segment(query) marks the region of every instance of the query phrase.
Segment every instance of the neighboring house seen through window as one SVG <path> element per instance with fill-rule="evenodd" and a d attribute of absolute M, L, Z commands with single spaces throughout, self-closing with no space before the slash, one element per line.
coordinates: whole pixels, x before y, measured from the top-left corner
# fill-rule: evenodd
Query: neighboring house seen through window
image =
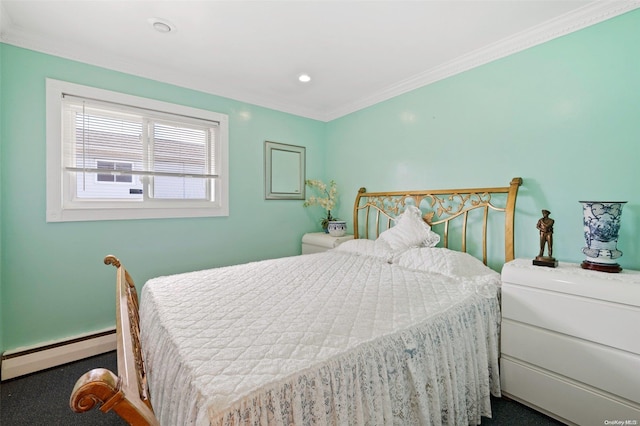
<path fill-rule="evenodd" d="M 97 182 L 110 182 L 133 183 L 132 174 L 126 174 L 126 172 L 131 172 L 133 169 L 133 163 L 112 161 L 104 161 L 96 160 L 98 170 L 102 170 L 109 171 L 109 173 L 97 173 Z M 114 174 L 113 171 L 118 172 L 125 172 L 125 174 Z M 98 192 L 97 196 L 100 197 L 101 195 L 100 191 L 96 191 Z"/>
<path fill-rule="evenodd" d="M 47 147 L 47 221 L 101 220 L 168 217 L 228 216 L 228 161 L 227 154 L 228 120 L 226 115 L 53 80 L 47 80 L 47 120 L 48 124 Z"/>

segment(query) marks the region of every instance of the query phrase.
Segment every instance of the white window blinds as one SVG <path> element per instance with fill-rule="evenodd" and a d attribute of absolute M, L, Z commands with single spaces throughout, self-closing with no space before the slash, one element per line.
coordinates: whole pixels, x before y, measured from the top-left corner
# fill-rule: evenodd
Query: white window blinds
<path fill-rule="evenodd" d="M 116 199 L 131 200 L 158 199 L 211 200 L 215 198 L 215 186 L 210 182 L 217 177 L 216 152 L 216 136 L 219 123 L 201 119 L 64 94 L 62 103 L 63 121 L 64 170 L 73 174 L 77 199 Z"/>
<path fill-rule="evenodd" d="M 47 177 L 46 181 L 47 203 L 47 222 L 229 216 L 229 122 L 227 114 L 53 79 L 46 79 L 47 153 Z"/>

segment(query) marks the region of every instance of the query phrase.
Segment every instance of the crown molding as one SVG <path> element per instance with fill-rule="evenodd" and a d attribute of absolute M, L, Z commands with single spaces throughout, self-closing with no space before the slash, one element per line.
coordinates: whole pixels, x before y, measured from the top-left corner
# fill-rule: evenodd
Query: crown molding
<path fill-rule="evenodd" d="M 293 105 L 281 99 L 271 97 L 251 96 L 244 92 L 227 87 L 219 86 L 207 79 L 200 79 L 177 72 L 124 60 L 120 57 L 89 54 L 76 49 L 58 45 L 44 38 L 34 37 L 12 24 L 11 20 L 0 1 L 0 42 L 109 69 L 227 98 L 254 105 L 324 122 L 328 122 L 392 98 L 535 46 L 631 11 L 640 7 L 640 0 L 597 0 L 583 7 L 510 37 L 504 39 L 439 66 L 394 84 L 369 96 L 344 105 L 332 110 L 319 110 L 299 105 Z"/>
<path fill-rule="evenodd" d="M 536 26 L 528 30 L 504 39 L 439 66 L 399 82 L 368 97 L 359 100 L 324 114 L 324 121 L 330 121 L 419 88 L 519 52 L 554 39 L 596 24 L 625 13 L 640 8 L 640 0 L 604 0 L 594 2 L 576 10 Z"/>

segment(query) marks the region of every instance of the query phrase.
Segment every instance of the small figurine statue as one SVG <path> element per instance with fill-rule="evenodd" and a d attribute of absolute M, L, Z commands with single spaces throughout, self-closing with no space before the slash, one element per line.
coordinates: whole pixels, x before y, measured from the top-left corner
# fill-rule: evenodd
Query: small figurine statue
<path fill-rule="evenodd" d="M 539 219 L 536 226 L 540 233 L 540 248 L 539 255 L 533 260 L 533 264 L 539 266 L 556 267 L 558 264 L 557 260 L 552 256 L 553 250 L 553 226 L 555 221 L 549 217 L 550 211 L 543 209 L 542 212 L 543 217 Z M 547 246 L 548 256 L 544 256 L 545 245 Z"/>

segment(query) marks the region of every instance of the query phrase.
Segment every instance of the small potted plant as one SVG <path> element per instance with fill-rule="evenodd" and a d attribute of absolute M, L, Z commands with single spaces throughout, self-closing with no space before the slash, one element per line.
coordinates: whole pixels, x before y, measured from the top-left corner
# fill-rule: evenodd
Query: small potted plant
<path fill-rule="evenodd" d="M 321 223 L 322 228 L 325 232 L 329 233 L 329 222 L 338 220 L 331 215 L 331 210 L 335 207 L 337 194 L 337 186 L 335 181 L 331 180 L 328 185 L 320 180 L 307 179 L 309 180 L 305 180 L 305 184 L 316 192 L 318 195 L 309 196 L 305 201 L 303 205 L 305 207 L 313 205 L 318 205 L 326 210 L 326 215 L 322 218 Z"/>

